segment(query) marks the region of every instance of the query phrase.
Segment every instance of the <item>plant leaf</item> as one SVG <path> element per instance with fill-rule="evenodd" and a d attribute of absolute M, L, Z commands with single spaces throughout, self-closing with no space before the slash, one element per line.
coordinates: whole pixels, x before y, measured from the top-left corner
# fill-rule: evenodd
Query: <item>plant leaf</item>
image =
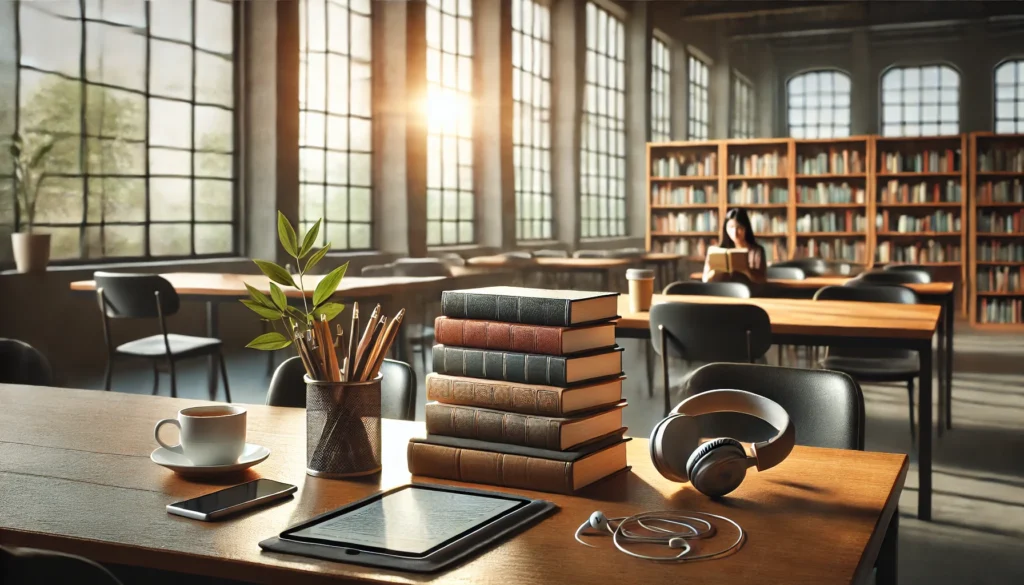
<path fill-rule="evenodd" d="M 55 146 L 55 142 L 51 140 L 42 146 L 31 158 L 28 164 L 28 168 L 36 168 L 46 156 Z"/>
<path fill-rule="evenodd" d="M 306 323 L 307 319 L 307 315 L 297 308 L 290 305 L 289 304 L 286 308 L 287 314 L 292 318 L 302 323 Z"/>
<path fill-rule="evenodd" d="M 278 310 L 265 307 L 254 301 L 247 299 L 242 299 L 240 302 L 262 317 L 268 319 L 280 319 L 284 316 L 282 312 Z"/>
<path fill-rule="evenodd" d="M 312 255 L 307 262 L 302 272 L 307 273 L 327 254 L 332 244 L 329 242 L 322 248 Z"/>
<path fill-rule="evenodd" d="M 270 284 L 271 294 L 271 298 L 275 306 L 281 311 L 285 311 L 288 304 L 286 296 L 283 292 L 275 283 L 271 282 Z"/>
<path fill-rule="evenodd" d="M 348 262 L 333 270 L 324 277 L 317 285 L 314 292 L 313 301 L 315 308 L 326 302 L 334 294 L 347 270 Z"/>
<path fill-rule="evenodd" d="M 249 293 L 252 300 L 258 304 L 269 309 L 276 309 L 275 304 L 265 295 L 260 291 L 247 283 L 244 283 Z"/>
<path fill-rule="evenodd" d="M 327 302 L 316 308 L 314 317 L 315 316 L 318 320 L 321 314 L 325 315 L 327 320 L 330 321 L 337 317 L 345 308 L 345 304 L 331 302 Z"/>
<path fill-rule="evenodd" d="M 322 219 L 318 219 L 317 221 L 309 230 L 305 235 L 297 258 L 303 258 L 311 251 L 316 242 L 319 232 Z"/>
<path fill-rule="evenodd" d="M 297 256 L 297 243 L 295 231 L 286 217 L 279 210 L 278 215 L 278 233 L 280 242 L 287 253 L 293 257 Z"/>
<path fill-rule="evenodd" d="M 290 274 L 283 268 L 272 262 L 260 260 L 254 260 L 264 274 L 273 281 L 279 284 L 298 288 Z"/>
<path fill-rule="evenodd" d="M 246 347 L 249 348 L 268 351 L 282 349 L 291 345 L 292 341 L 278 332 L 269 332 L 259 336 L 247 344 Z"/>

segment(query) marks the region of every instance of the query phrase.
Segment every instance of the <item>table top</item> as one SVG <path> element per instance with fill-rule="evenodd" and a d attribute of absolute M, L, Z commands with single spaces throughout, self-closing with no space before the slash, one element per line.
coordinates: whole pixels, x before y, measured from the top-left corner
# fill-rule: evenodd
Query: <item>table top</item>
<path fill-rule="evenodd" d="M 664 262 L 677 261 L 688 257 L 687 255 L 675 253 L 657 252 L 648 252 L 639 257 L 644 261 L 659 262 Z"/>
<path fill-rule="evenodd" d="M 912 305 L 884 303 L 840 301 L 816 301 L 808 299 L 757 298 L 745 299 L 711 296 L 675 295 L 654 295 L 652 303 L 679 302 L 710 304 L 747 304 L 762 307 L 768 314 L 774 334 L 837 336 L 835 337 L 888 337 L 910 339 L 931 339 L 937 328 L 941 307 L 937 305 L 923 304 Z M 628 295 L 620 295 L 618 301 L 619 320 L 616 327 L 624 329 L 649 329 L 649 312 L 633 313 L 630 308 Z"/>
<path fill-rule="evenodd" d="M 149 461 L 154 423 L 200 401 L 99 391 L 0 385 L 0 542 L 14 546 L 32 546 L 80 554 L 97 560 L 262 583 L 387 582 L 485 583 L 499 578 L 508 583 L 677 583 L 681 575 L 700 583 L 824 584 L 861 582 L 871 571 L 889 521 L 896 509 L 908 468 L 907 455 L 797 447 L 780 466 L 761 473 L 751 470 L 741 488 L 716 503 L 687 486 L 663 479 L 650 463 L 647 440 L 634 438 L 627 446 L 631 470 L 589 486 L 574 496 L 475 486 L 547 499 L 560 506 L 558 511 L 520 534 L 450 570 L 436 575 L 415 575 L 261 551 L 257 543 L 299 522 L 381 490 L 410 482 L 405 453 L 409 437 L 424 435 L 423 423 L 384 420 L 384 471 L 359 481 L 322 480 L 305 475 L 305 410 L 248 405 L 248 440 L 271 448 L 269 459 L 232 480 L 215 485 L 190 482 Z M 666 508 L 704 511 L 726 515 L 745 528 L 749 536 L 741 551 L 724 559 L 681 566 L 640 561 L 615 552 L 609 539 L 594 539 L 599 548 L 584 548 L 573 541 L 574 530 L 597 509 L 611 517 Z M 262 476 L 299 486 L 293 499 L 218 522 L 201 522 L 167 514 L 164 506 Z M 469 485 L 418 477 L 417 481 Z"/>
<path fill-rule="evenodd" d="M 570 270 L 574 269 L 581 270 L 608 269 L 627 266 L 643 258 L 634 259 L 626 258 L 557 258 L 543 257 L 526 259 L 496 255 L 494 256 L 480 256 L 466 260 L 467 265 L 494 267 L 524 266 Z"/>
<path fill-rule="evenodd" d="M 246 283 L 266 294 L 270 293 L 269 284 L 271 280 L 264 274 L 199 273 L 175 272 L 160 275 L 169 281 L 179 295 L 191 295 L 241 297 L 247 297 Z M 401 292 L 410 292 L 446 280 L 446 277 L 439 276 L 429 277 L 376 277 L 344 276 L 335 294 L 349 298 L 358 298 L 380 296 Z M 310 275 L 303 278 L 303 283 L 307 296 L 311 297 L 318 282 L 325 275 Z M 91 291 L 96 289 L 95 280 L 84 280 L 71 283 L 71 290 L 84 291 Z M 303 296 L 301 291 L 286 286 L 281 288 L 287 296 L 297 298 Z"/>
<path fill-rule="evenodd" d="M 808 277 L 803 280 L 781 279 L 768 279 L 769 284 L 792 289 L 816 289 L 828 286 L 842 286 L 853 277 L 838 276 L 818 276 Z M 903 285 L 921 294 L 934 294 L 939 295 L 952 293 L 954 289 L 954 282 L 932 282 L 930 283 L 908 283 Z M 703 272 L 692 272 L 689 277 L 694 280 L 702 280 Z"/>

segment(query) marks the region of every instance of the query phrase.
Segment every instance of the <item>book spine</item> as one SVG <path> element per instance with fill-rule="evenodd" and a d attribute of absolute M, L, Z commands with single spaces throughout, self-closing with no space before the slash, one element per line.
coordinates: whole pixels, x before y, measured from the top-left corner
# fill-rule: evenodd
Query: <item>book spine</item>
<path fill-rule="evenodd" d="M 562 357 L 449 347 L 440 344 L 433 347 L 433 370 L 438 373 L 450 375 L 532 384 L 563 387 L 567 385 L 566 376 L 566 358 Z"/>
<path fill-rule="evenodd" d="M 427 433 L 554 450 L 561 450 L 561 425 L 558 419 L 476 409 L 472 407 L 465 407 L 442 404 L 427 404 L 425 410 L 426 429 Z"/>
<path fill-rule="evenodd" d="M 461 380 L 431 374 L 426 377 L 426 388 L 427 400 L 450 404 L 487 408 L 504 411 L 547 416 L 563 416 L 561 389 L 524 386 L 503 382 L 484 380 Z"/>
<path fill-rule="evenodd" d="M 452 291 L 443 291 L 441 302 L 442 314 L 447 317 L 488 321 L 550 326 L 570 326 L 572 301 L 560 299 L 525 297 L 517 297 L 479 293 Z"/>
<path fill-rule="evenodd" d="M 565 494 L 572 494 L 572 463 L 468 449 L 409 442 L 407 452 L 408 467 L 411 474 L 436 478 L 514 488 Z"/>
<path fill-rule="evenodd" d="M 457 319 L 438 317 L 435 321 L 435 334 L 436 342 L 446 345 L 527 353 L 535 353 L 551 355 L 562 355 L 562 328 Z"/>

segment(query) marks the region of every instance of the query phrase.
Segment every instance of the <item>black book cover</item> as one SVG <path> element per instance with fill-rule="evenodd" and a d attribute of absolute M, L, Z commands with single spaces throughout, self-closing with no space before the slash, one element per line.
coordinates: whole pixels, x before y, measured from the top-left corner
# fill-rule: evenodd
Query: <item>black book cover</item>
<path fill-rule="evenodd" d="M 606 349 L 569 356 L 555 356 L 453 347 L 438 344 L 433 347 L 433 371 L 440 374 L 560 387 L 566 387 L 570 385 L 567 374 L 567 364 L 569 360 L 600 354 L 620 352 L 622 348 L 617 346 L 610 350 Z M 586 378 L 570 382 L 575 385 L 591 378 Z M 598 372 L 593 378 L 606 377 Z M 615 372 L 621 372 L 621 363 Z"/>
<path fill-rule="evenodd" d="M 511 287 L 487 287 L 489 288 L 443 291 L 441 302 L 442 315 L 453 318 L 482 320 L 534 325 L 567 327 L 581 324 L 572 322 L 572 307 L 574 302 L 616 295 L 616 293 L 588 292 L 565 290 L 547 290 Z M 616 317 L 613 313 L 596 322 Z"/>

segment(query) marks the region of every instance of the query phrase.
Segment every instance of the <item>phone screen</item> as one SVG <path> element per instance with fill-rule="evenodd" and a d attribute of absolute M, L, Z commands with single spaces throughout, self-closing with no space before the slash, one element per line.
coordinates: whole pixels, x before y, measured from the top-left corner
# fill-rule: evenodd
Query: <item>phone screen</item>
<path fill-rule="evenodd" d="M 267 479 L 260 479 L 188 500 L 172 504 L 175 508 L 206 514 L 232 507 L 254 500 L 262 498 L 288 490 L 295 486 Z"/>

